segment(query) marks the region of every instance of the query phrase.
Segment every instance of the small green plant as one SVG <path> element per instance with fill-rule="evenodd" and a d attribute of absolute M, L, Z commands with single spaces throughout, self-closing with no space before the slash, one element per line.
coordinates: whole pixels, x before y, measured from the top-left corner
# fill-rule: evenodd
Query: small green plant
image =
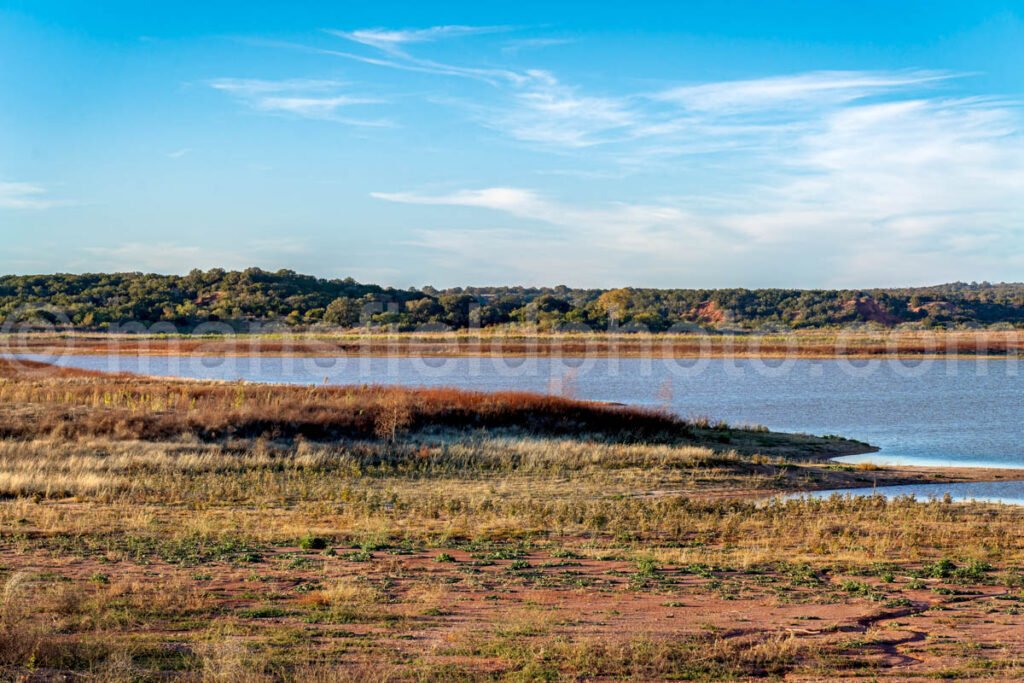
<path fill-rule="evenodd" d="M 341 557 L 346 560 L 354 562 L 367 562 L 373 560 L 373 555 L 368 551 L 362 549 L 344 553 Z"/>
<path fill-rule="evenodd" d="M 296 556 L 290 559 L 287 565 L 287 569 L 308 569 L 314 567 L 315 565 L 313 561 L 306 557 Z"/>
<path fill-rule="evenodd" d="M 708 565 L 699 563 L 697 563 L 681 568 L 682 572 L 696 575 L 702 578 L 713 578 L 714 576 L 712 567 Z"/>
<path fill-rule="evenodd" d="M 641 577 L 651 577 L 657 574 L 658 570 L 658 564 L 651 558 L 644 557 L 636 560 L 637 575 Z"/>
<path fill-rule="evenodd" d="M 922 570 L 923 575 L 930 578 L 936 578 L 941 579 L 950 578 L 957 569 L 957 565 L 951 560 L 946 557 L 933 563 L 925 565 Z"/>
<path fill-rule="evenodd" d="M 989 563 L 979 560 L 970 560 L 966 565 L 957 569 L 953 572 L 953 576 L 958 580 L 968 582 L 975 582 L 984 581 L 987 577 L 987 573 L 992 571 L 993 567 Z"/>
<path fill-rule="evenodd" d="M 842 590 L 848 593 L 856 595 L 867 596 L 871 595 L 872 589 L 870 585 L 864 582 L 853 580 L 844 580 L 841 585 Z"/>
<path fill-rule="evenodd" d="M 273 606 L 261 606 L 253 608 L 239 611 L 239 616 L 250 619 L 268 619 L 285 617 L 291 614 L 288 610 Z"/>
<path fill-rule="evenodd" d="M 327 540 L 321 537 L 312 535 L 311 533 L 308 533 L 299 539 L 298 546 L 304 550 L 323 550 L 327 548 Z"/>
<path fill-rule="evenodd" d="M 453 563 L 457 561 L 455 557 L 448 553 L 442 552 L 437 555 L 434 559 L 435 562 L 442 563 Z"/>

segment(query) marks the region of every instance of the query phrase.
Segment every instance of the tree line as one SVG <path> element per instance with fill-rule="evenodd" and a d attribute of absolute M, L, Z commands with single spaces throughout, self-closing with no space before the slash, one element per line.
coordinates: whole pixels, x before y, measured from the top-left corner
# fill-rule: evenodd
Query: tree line
<path fill-rule="evenodd" d="M 0 276 L 0 320 L 9 327 L 11 323 L 57 325 L 85 330 L 107 330 L 128 322 L 169 324 L 185 332 L 203 323 L 220 322 L 241 328 L 256 321 L 290 328 L 353 327 L 368 325 L 390 325 L 402 330 L 532 325 L 547 330 L 583 328 L 663 331 L 682 330 L 695 325 L 714 328 L 817 328 L 862 323 L 888 326 L 912 324 L 924 327 L 945 327 L 998 324 L 1024 326 L 1024 283 L 954 283 L 930 287 L 858 290 L 740 289 L 580 289 L 565 287 L 477 287 L 398 289 L 357 282 L 351 278 L 325 279 L 285 270 L 273 272 L 252 268 L 241 271 L 195 270 L 184 276 L 135 273 Z"/>

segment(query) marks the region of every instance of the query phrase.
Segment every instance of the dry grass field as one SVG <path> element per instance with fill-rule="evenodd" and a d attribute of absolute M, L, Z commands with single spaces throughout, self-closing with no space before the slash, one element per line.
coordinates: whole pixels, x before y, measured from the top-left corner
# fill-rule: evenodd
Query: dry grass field
<path fill-rule="evenodd" d="M 145 379 L 0 361 L 0 679 L 113 681 L 790 680 L 1015 680 L 1024 675 L 1024 511 L 1002 506 L 883 499 L 769 500 L 770 496 L 799 490 L 1016 474 L 839 466 L 824 457 L 864 449 L 860 443 L 685 421 L 659 413 L 552 397 L 359 387 L 287 387 Z"/>

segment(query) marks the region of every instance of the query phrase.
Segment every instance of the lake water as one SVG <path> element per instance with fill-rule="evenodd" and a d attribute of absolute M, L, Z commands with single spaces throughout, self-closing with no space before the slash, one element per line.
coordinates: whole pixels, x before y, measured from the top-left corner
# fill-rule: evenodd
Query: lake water
<path fill-rule="evenodd" d="M 862 497 L 877 495 L 882 495 L 890 499 L 899 497 L 912 496 L 922 501 L 943 499 L 948 493 L 952 501 L 966 501 L 995 502 L 1016 505 L 1024 505 L 1024 482 L 1016 481 L 1001 481 L 999 482 L 982 482 L 889 486 L 884 487 L 821 491 L 807 493 L 791 497 L 828 498 L 833 495 Z"/>
<path fill-rule="evenodd" d="M 309 384 L 356 384 L 383 383 L 416 386 L 448 386 L 487 391 L 512 389 L 569 394 L 580 398 L 668 408 L 686 417 L 706 416 L 736 424 L 762 424 L 774 430 L 840 435 L 861 440 L 882 448 L 879 453 L 843 459 L 847 461 L 893 464 L 1024 467 L 1024 402 L 1021 395 L 1022 382 L 1016 360 L 849 361 L 845 360 L 799 360 L 773 361 L 718 359 L 693 360 L 486 358 L 425 359 L 419 358 L 351 358 L 66 356 L 40 359 L 78 368 L 192 378 Z"/>

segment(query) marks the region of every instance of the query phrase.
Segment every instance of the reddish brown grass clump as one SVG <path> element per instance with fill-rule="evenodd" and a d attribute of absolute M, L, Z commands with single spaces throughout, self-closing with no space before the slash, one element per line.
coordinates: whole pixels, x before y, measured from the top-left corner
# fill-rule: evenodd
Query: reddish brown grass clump
<path fill-rule="evenodd" d="M 480 393 L 448 388 L 413 388 L 374 386 L 312 387 L 163 380 L 53 368 L 45 365 L 0 361 L 0 438 L 89 437 L 158 440 L 191 435 L 208 441 L 227 437 L 307 438 L 317 440 L 345 438 L 394 438 L 398 432 L 442 428 L 466 430 L 518 429 L 533 434 L 584 434 L 620 440 L 653 439 L 686 436 L 691 426 L 680 418 L 661 412 L 523 392 Z"/>

